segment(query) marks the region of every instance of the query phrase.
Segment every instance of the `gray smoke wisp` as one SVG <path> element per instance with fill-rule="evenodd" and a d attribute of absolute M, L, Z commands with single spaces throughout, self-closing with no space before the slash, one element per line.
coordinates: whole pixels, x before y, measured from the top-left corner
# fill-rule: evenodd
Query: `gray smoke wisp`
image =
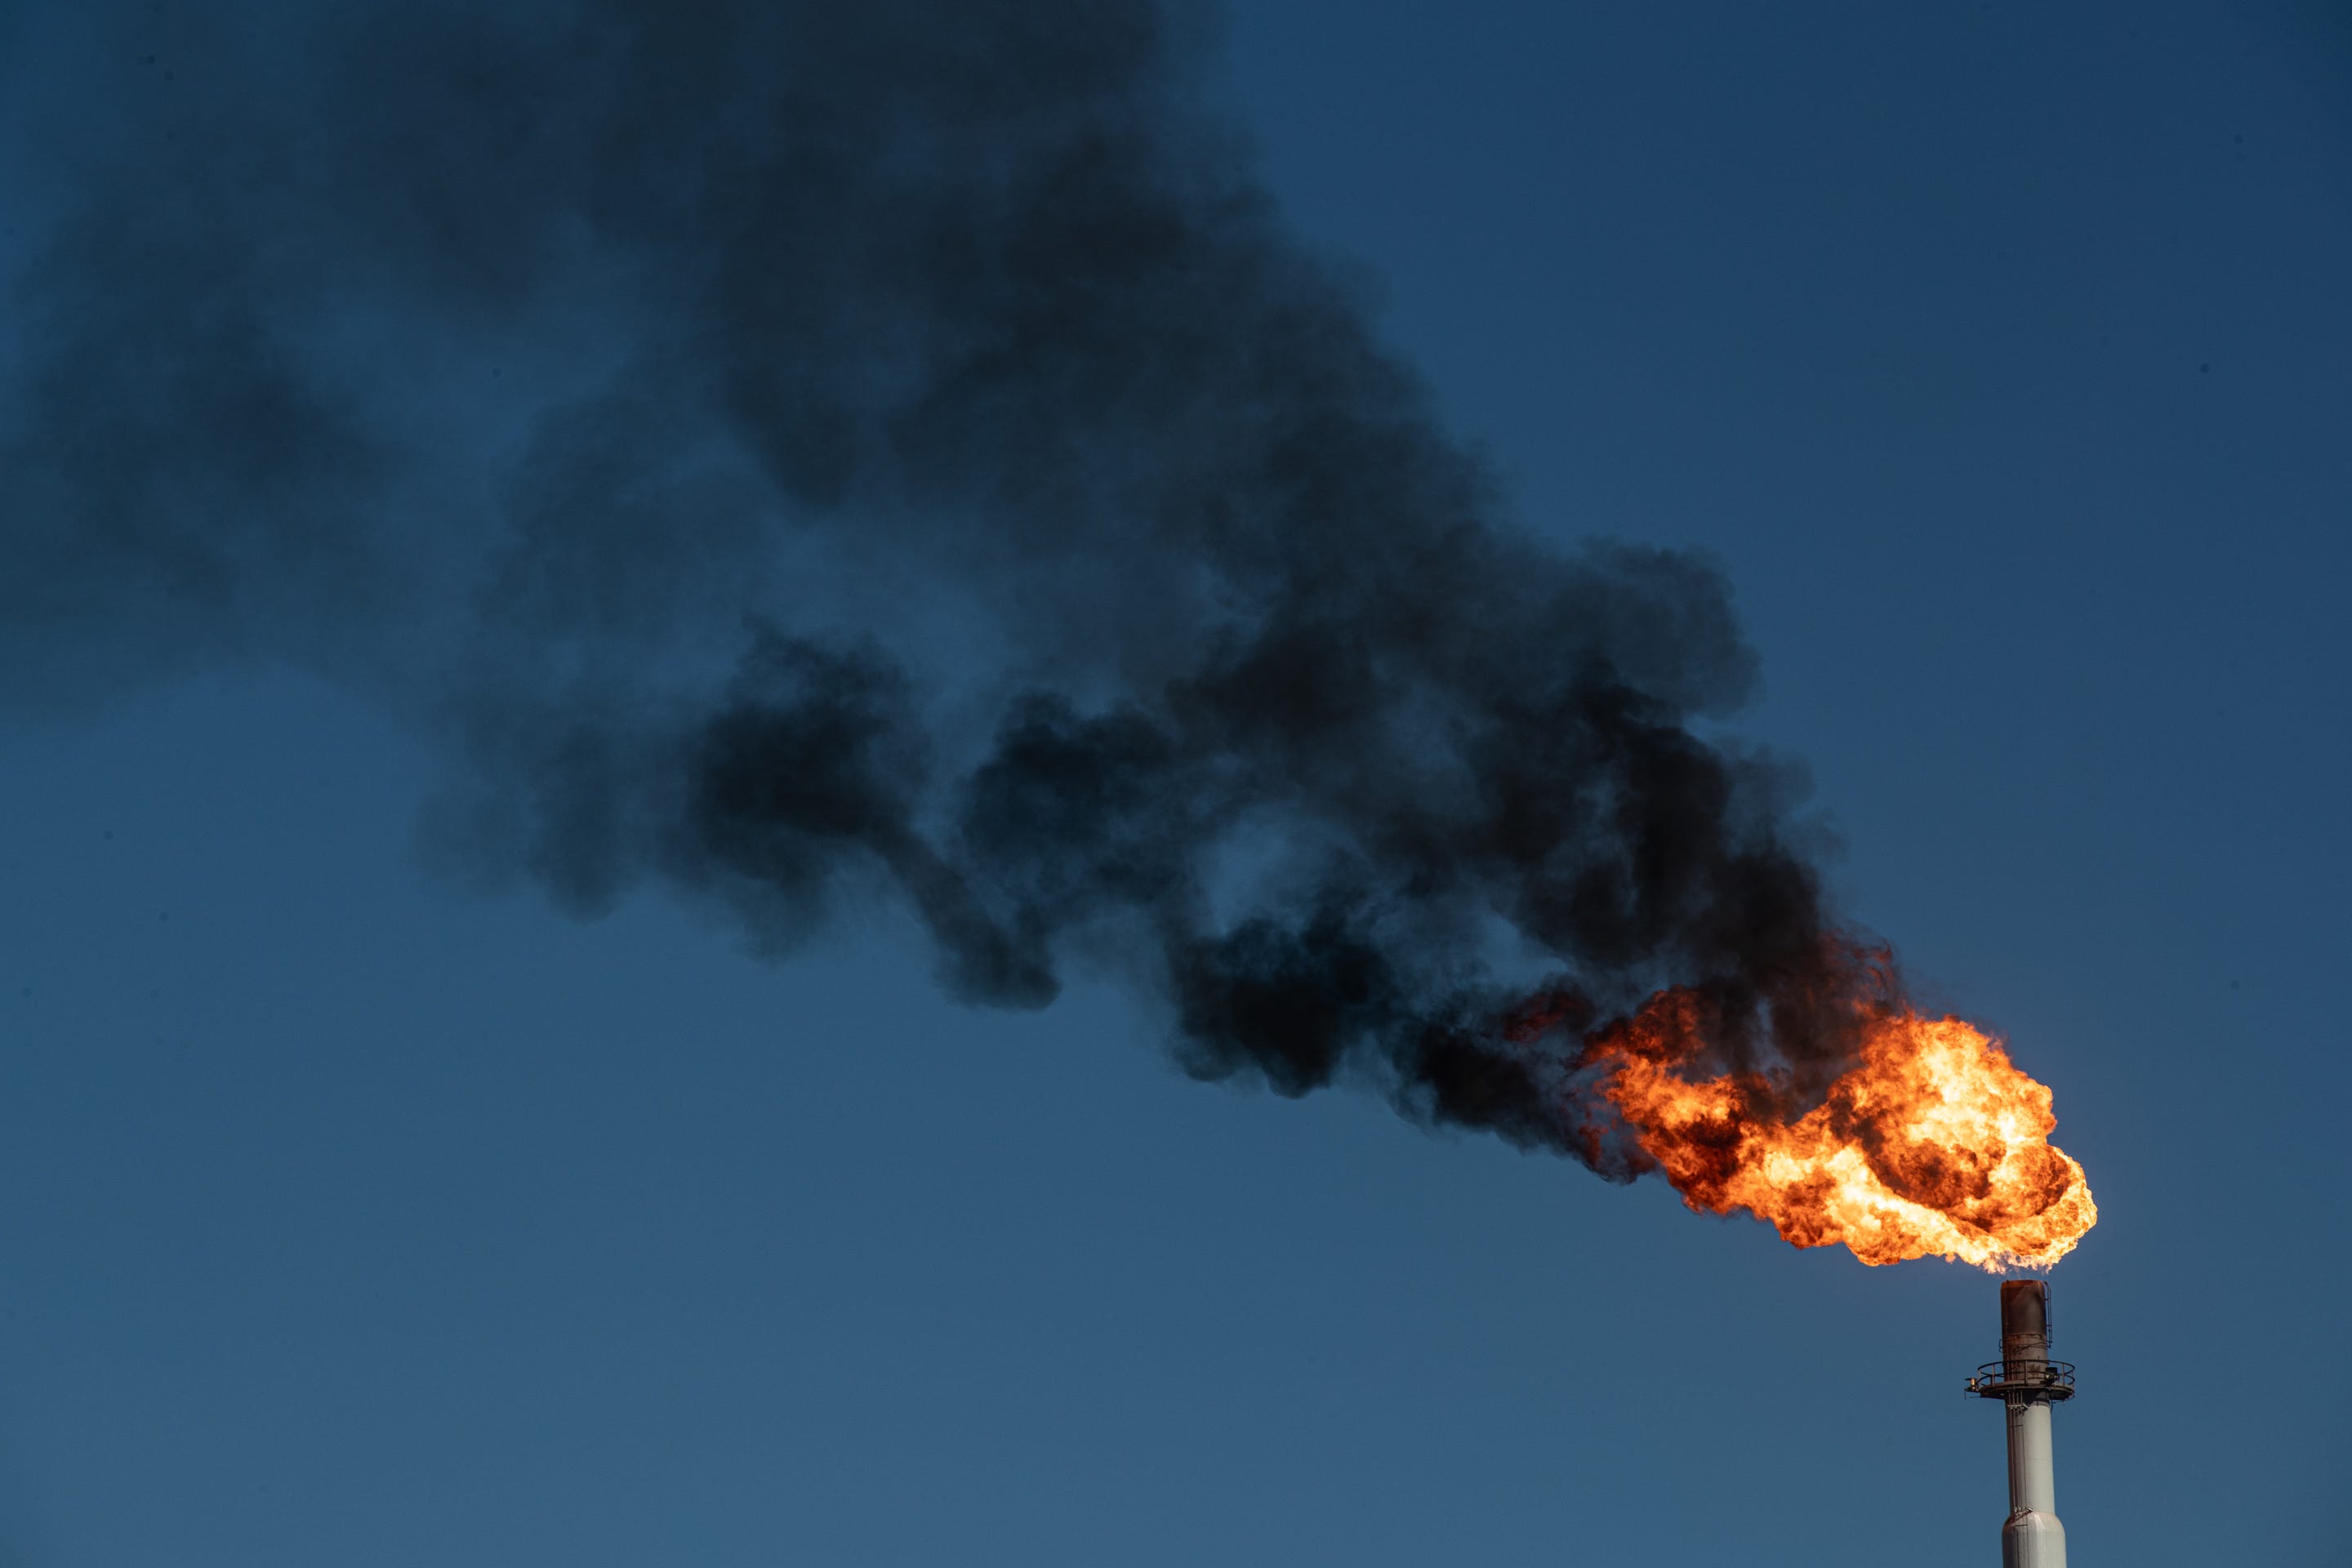
<path fill-rule="evenodd" d="M 1790 824 L 1790 771 L 1694 732 L 1747 700 L 1757 675 L 1717 571 L 1687 554 L 1599 543 L 1562 552 L 1521 531 L 1414 374 L 1378 341 L 1360 284 L 1289 234 L 1208 91 L 1214 19 L 1130 0 L 873 0 L 855 5 L 710 0 L 341 6 L 288 16 L 232 4 L 178 19 L 78 11 L 29 32 L 107 83 L 11 121 L 29 182 L 0 447 L 5 695 L 49 705 L 226 658 L 297 661 L 415 705 L 449 742 L 453 783 L 427 814 L 434 853 L 483 877 L 525 873 L 582 913 L 658 881 L 729 910 L 761 951 L 785 954 L 877 889 L 920 921 L 950 992 L 988 1006 L 1042 1007 L 1075 965 L 1129 982 L 1170 1023 L 1187 1069 L 1300 1094 L 1345 1077 L 1376 1084 L 1407 1112 L 1597 1161 L 1569 1110 L 1577 1032 L 1667 984 L 1702 990 L 1724 1064 L 1780 1063 L 1812 1082 L 1850 1048 L 1852 957 Z M 1558 975 L 1531 1012 L 1517 1001 L 1534 966 Z"/>

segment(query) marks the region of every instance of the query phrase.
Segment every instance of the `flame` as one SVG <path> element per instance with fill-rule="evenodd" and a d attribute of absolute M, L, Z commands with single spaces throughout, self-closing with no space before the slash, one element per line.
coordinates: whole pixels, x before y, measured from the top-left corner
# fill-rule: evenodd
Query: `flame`
<path fill-rule="evenodd" d="M 1635 1016 L 1588 1040 L 1582 1064 L 1602 1071 L 1598 1087 L 1645 1157 L 1661 1170 L 1694 1212 L 1751 1212 L 1800 1248 L 1842 1244 L 1869 1266 L 1936 1255 L 1995 1271 L 2054 1265 L 2096 1223 L 2097 1212 L 2081 1164 L 2045 1141 L 2055 1124 L 2051 1090 L 2014 1066 L 2000 1045 L 1959 1017 L 1930 1019 L 1903 1008 L 1864 1020 L 1859 1057 L 1815 1107 L 1790 1120 L 1777 1110 L 1790 1097 L 1788 1083 L 1756 1072 L 1693 1079 L 1677 1069 L 1694 1058 L 1699 1025 L 1689 994 L 1673 990 L 1655 996 Z"/>

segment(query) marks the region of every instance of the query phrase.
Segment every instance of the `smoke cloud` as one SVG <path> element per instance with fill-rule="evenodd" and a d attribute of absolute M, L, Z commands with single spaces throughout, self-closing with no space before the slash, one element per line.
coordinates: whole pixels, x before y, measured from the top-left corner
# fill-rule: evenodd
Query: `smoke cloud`
<path fill-rule="evenodd" d="M 408 707 L 449 744 L 451 784 L 426 814 L 433 854 L 477 877 L 526 876 L 582 914 L 657 881 L 730 910 L 761 951 L 783 955 L 878 890 L 920 921 L 947 990 L 986 1006 L 1045 1006 L 1074 967 L 1122 978 L 1165 1017 L 1187 1070 L 1301 1094 L 1344 1079 L 1372 1085 L 1417 1119 L 1477 1127 L 1624 1174 L 1578 1109 L 1577 1037 L 1663 984 L 1694 987 L 1718 1066 L 1778 1065 L 1814 1089 L 1853 1049 L 1855 958 L 1791 825 L 1795 774 L 1694 731 L 1740 708 L 1757 678 L 1718 572 L 1691 555 L 1599 542 L 1563 552 L 1523 531 L 1412 371 L 1379 342 L 1361 283 L 1289 234 L 1213 99 L 1214 16 L 1133 0 L 575 0 L 485 7 L 412 3 L 276 10 L 229 3 L 169 19 L 103 7 L 46 18 L 29 53 L 78 60 L 101 90 L 26 100 L 10 159 L 28 170 L 8 382 L 0 394 L 0 696 L 55 707 L 223 658 L 299 662 Z"/>

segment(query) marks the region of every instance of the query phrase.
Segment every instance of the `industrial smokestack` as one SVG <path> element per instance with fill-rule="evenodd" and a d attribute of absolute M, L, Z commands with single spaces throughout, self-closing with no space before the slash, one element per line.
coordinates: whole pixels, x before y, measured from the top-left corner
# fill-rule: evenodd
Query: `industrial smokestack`
<path fill-rule="evenodd" d="M 1972 1394 L 2005 1403 L 2011 1510 L 2002 1531 L 2003 1568 L 2065 1568 L 2064 1530 L 2055 1511 L 2051 1415 L 2052 1405 L 2074 1395 L 2074 1364 L 2049 1358 L 2048 1285 L 2042 1280 L 2010 1280 L 2000 1284 L 2001 1360 L 1979 1367 L 1967 1385 Z"/>

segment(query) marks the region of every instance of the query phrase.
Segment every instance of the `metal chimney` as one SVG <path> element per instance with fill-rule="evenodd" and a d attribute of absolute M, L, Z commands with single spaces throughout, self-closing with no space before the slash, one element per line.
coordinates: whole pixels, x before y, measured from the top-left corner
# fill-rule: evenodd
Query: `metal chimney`
<path fill-rule="evenodd" d="M 2065 1568 L 2064 1532 L 2054 1508 L 2051 1414 L 2053 1404 L 2072 1397 L 2074 1391 L 2074 1366 L 2049 1358 L 2049 1292 L 2045 1281 L 2012 1279 L 2000 1284 L 2001 1360 L 1980 1366 L 1967 1384 L 1971 1394 L 2002 1401 L 2006 1411 L 2011 1512 L 2002 1531 L 2003 1568 Z"/>

